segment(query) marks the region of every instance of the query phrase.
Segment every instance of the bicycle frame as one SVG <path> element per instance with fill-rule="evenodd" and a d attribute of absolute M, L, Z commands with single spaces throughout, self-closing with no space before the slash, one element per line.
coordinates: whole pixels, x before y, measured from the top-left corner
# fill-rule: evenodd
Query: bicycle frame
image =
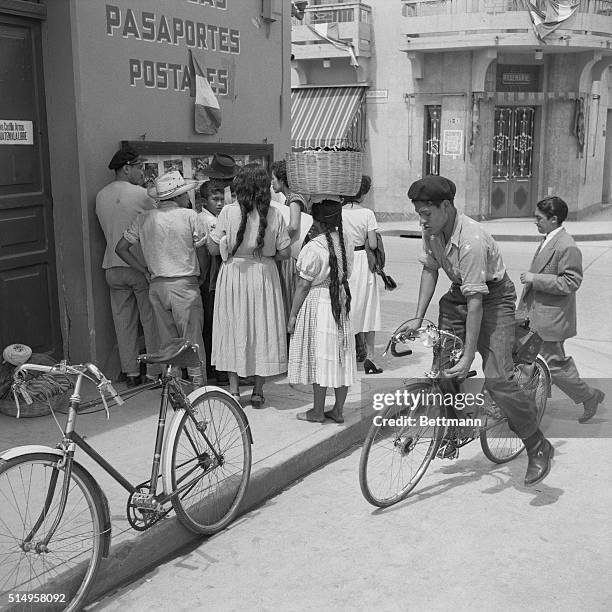
<path fill-rule="evenodd" d="M 62 440 L 58 446 L 59 452 L 58 467 L 64 467 L 62 489 L 56 515 L 52 524 L 42 540 L 36 544 L 37 552 L 43 552 L 57 530 L 66 507 L 69 486 L 76 447 L 82 450 L 131 495 L 136 494 L 143 485 L 134 485 L 79 435 L 75 430 L 76 419 L 81 401 L 81 387 L 85 374 L 81 371 L 77 377 L 74 389 L 69 401 L 69 410 Z M 221 463 L 222 459 L 206 435 L 203 424 L 197 421 L 188 401 L 179 385 L 170 374 L 170 365 L 162 376 L 162 388 L 156 437 L 151 469 L 151 478 L 148 484 L 148 493 L 161 506 L 196 484 L 202 478 L 201 473 L 171 492 L 163 491 L 162 496 L 157 496 L 157 484 L 160 474 L 160 467 L 165 434 L 168 402 L 176 409 L 184 408 L 202 435 L 216 461 L 211 463 L 207 471 L 212 469 Z M 24 541 L 26 547 L 34 538 L 46 518 L 55 494 L 59 473 L 55 469 L 51 476 L 46 498 L 40 515 Z M 170 388 L 177 393 L 178 399 L 170 398 Z"/>

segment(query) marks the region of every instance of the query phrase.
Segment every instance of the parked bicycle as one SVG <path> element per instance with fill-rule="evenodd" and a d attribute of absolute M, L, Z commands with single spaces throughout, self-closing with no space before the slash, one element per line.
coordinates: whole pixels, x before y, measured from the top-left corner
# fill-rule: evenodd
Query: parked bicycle
<path fill-rule="evenodd" d="M 70 365 L 65 362 L 52 366 L 25 364 L 15 370 L 13 388 L 17 398 L 25 390 L 24 379 L 27 372 L 73 375 L 76 379 L 61 440 L 56 448 L 34 445 L 13 448 L 0 454 L 0 608 L 33 610 L 34 604 L 42 604 L 45 610 L 78 610 L 86 600 L 102 558 L 108 556 L 111 537 L 111 523 L 108 503 L 100 486 L 93 477 L 73 456 L 77 446 L 128 491 L 127 518 L 133 529 L 144 531 L 165 517 L 173 508 L 180 522 L 189 530 L 198 534 L 213 534 L 226 527 L 237 514 L 250 478 L 252 436 L 247 418 L 238 402 L 225 390 L 207 385 L 186 395 L 182 382 L 172 375 L 173 369 L 200 365 L 198 346 L 177 338 L 158 352 L 140 357 L 141 362 L 166 364 L 161 379 L 161 398 L 150 480 L 134 485 L 92 448 L 75 430 L 76 420 L 81 402 L 81 387 L 84 379 L 95 383 L 107 413 L 106 393 L 120 405 L 124 402 L 95 364 Z M 170 425 L 166 428 L 167 404 L 175 411 Z"/>
<path fill-rule="evenodd" d="M 505 463 L 519 456 L 525 448 L 521 439 L 511 430 L 507 421 L 486 392 L 482 393 L 472 408 L 456 409 L 446 401 L 442 385 L 441 360 L 442 354 L 450 354 L 451 365 L 457 364 L 463 352 L 464 342 L 453 333 L 438 329 L 434 323 L 425 319 L 416 320 L 418 328 L 408 336 L 393 333 L 385 352 L 390 349 L 394 356 L 410 355 L 412 350 L 398 351 L 397 344 L 421 339 L 424 345 L 433 349 L 434 357 L 432 369 L 425 373 L 425 379 L 408 381 L 400 396 L 401 402 L 396 402 L 375 417 L 363 445 L 359 467 L 360 487 L 367 501 L 378 507 L 388 507 L 406 498 L 419 482 L 434 457 L 449 459 L 458 457 L 460 448 L 479 438 L 484 455 L 494 463 Z M 538 425 L 542 419 L 551 388 L 550 372 L 543 358 L 539 356 L 531 364 L 514 361 L 514 374 L 520 386 L 536 400 Z M 406 321 L 398 330 L 410 323 Z M 468 376 L 477 375 L 472 370 Z"/>

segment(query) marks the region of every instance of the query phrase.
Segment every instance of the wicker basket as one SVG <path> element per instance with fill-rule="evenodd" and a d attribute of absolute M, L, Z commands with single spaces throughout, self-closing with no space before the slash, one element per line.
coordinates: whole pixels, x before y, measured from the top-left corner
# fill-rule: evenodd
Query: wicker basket
<path fill-rule="evenodd" d="M 361 184 L 363 153 L 351 151 L 323 151 L 307 150 L 305 151 L 288 153 L 286 157 L 288 182 L 291 190 L 298 193 L 315 194 L 355 195 L 359 190 Z"/>
<path fill-rule="evenodd" d="M 47 415 L 51 413 L 51 408 L 55 411 L 60 410 L 64 410 L 68 405 L 71 389 L 67 390 L 51 396 L 47 399 L 43 400 L 34 400 L 32 404 L 28 404 L 23 397 L 19 397 L 20 408 L 19 413 L 19 418 L 27 418 Z M 0 400 L 0 413 L 13 417 L 17 417 L 17 407 L 12 391 L 8 397 Z"/>

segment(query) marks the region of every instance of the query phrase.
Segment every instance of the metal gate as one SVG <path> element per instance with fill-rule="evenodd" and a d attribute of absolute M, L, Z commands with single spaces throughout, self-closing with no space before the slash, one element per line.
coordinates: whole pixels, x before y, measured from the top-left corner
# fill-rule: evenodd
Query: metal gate
<path fill-rule="evenodd" d="M 490 214 L 492 218 L 515 217 L 525 217 L 533 214 L 532 205 L 534 138 L 535 107 L 496 107 L 493 146 L 491 206 Z"/>

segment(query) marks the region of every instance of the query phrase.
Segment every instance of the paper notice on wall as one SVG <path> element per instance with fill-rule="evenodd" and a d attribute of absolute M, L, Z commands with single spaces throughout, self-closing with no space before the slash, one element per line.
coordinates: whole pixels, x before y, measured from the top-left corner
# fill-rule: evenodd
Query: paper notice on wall
<path fill-rule="evenodd" d="M 0 145 L 33 145 L 33 121 L 13 120 L 6 120 L 0 119 Z"/>
<path fill-rule="evenodd" d="M 462 155 L 463 151 L 463 130 L 443 130 L 443 149 L 442 154 L 446 156 L 452 156 L 454 157 Z"/>

